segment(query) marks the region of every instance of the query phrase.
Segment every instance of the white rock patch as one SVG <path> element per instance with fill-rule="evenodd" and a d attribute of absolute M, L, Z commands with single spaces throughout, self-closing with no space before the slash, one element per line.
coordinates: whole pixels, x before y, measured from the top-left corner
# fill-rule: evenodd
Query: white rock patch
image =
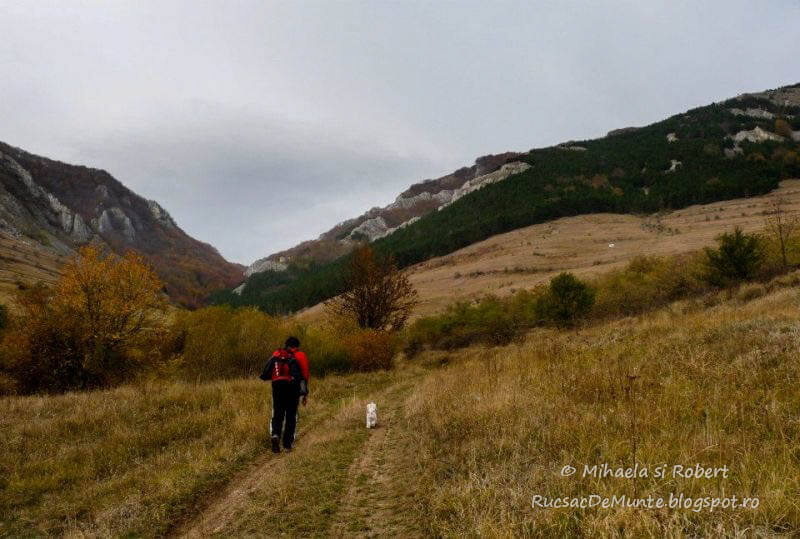
<path fill-rule="evenodd" d="M 782 141 L 785 139 L 777 134 L 766 131 L 757 125 L 753 130 L 744 130 L 737 133 L 731 138 L 738 143 L 746 140 L 751 142 L 758 143 L 770 140 L 777 141 Z"/>
<path fill-rule="evenodd" d="M 749 108 L 745 110 L 740 109 L 736 108 L 732 108 L 728 110 L 733 114 L 739 116 L 745 116 L 760 119 L 774 119 L 775 115 L 772 113 L 763 109 L 757 108 Z"/>
<path fill-rule="evenodd" d="M 671 173 L 676 171 L 678 167 L 682 167 L 682 162 L 674 159 L 671 160 L 671 165 L 669 169 L 664 172 L 667 173 Z"/>
<path fill-rule="evenodd" d="M 255 261 L 245 271 L 245 276 L 248 277 L 256 273 L 267 271 L 284 271 L 289 268 L 286 263 L 270 260 L 266 258 Z"/>

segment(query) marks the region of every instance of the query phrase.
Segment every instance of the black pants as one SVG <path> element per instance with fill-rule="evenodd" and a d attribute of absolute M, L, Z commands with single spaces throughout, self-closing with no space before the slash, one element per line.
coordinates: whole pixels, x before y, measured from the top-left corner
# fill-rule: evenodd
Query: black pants
<path fill-rule="evenodd" d="M 294 443 L 298 407 L 300 395 L 300 388 L 298 382 L 292 382 L 280 381 L 272 383 L 273 408 L 270 429 L 271 436 L 280 438 L 283 433 L 283 447 L 290 448 Z"/>

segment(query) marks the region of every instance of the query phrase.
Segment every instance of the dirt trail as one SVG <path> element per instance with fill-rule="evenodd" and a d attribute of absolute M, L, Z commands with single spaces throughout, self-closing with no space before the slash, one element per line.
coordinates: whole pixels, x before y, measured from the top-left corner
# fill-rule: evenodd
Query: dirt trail
<path fill-rule="evenodd" d="M 412 469 L 407 462 L 413 456 L 411 436 L 405 426 L 406 398 L 387 400 L 383 408 L 379 410 L 380 423 L 363 446 L 359 456 L 353 463 L 348 472 L 348 488 L 340 503 L 340 507 L 328 534 L 333 537 L 417 537 L 422 535 L 415 525 L 413 517 L 413 477 L 408 477 Z"/>
<path fill-rule="evenodd" d="M 219 495 L 212 500 L 199 514 L 189 520 L 172 535 L 180 537 L 205 537 L 223 533 L 226 527 L 235 519 L 240 508 L 247 505 L 251 495 L 256 492 L 270 479 L 280 461 L 280 456 L 265 451 L 265 454 L 245 470 L 236 475 Z M 315 427 L 321 422 L 319 421 L 305 428 L 299 427 L 297 433 L 297 439 L 307 443 L 314 437 L 309 431 L 314 432 Z"/>
<path fill-rule="evenodd" d="M 259 485 L 269 477 L 270 471 L 277 463 L 277 459 L 271 458 L 260 463 L 253 469 L 233 480 L 224 493 L 195 519 L 191 521 L 186 529 L 179 531 L 176 535 L 182 537 L 205 537 L 216 534 L 220 534 L 236 515 L 236 509 L 246 503 L 249 495 L 257 489 Z"/>
<path fill-rule="evenodd" d="M 410 439 L 404 429 L 406 401 L 411 385 L 406 378 L 365 398 L 355 399 L 335 412 L 300 431 L 296 448 L 292 453 L 279 455 L 267 454 L 237 476 L 198 514 L 179 527 L 172 535 L 182 537 L 198 537 L 244 535 L 305 535 L 347 537 L 403 536 L 413 537 L 422 535 L 413 527 L 412 491 L 413 483 L 404 474 L 410 468 L 403 463 L 414 454 L 408 451 Z M 264 500 L 275 499 L 276 485 L 293 485 L 293 475 L 306 468 L 319 469 L 320 454 L 342 445 L 342 432 L 359 436 L 358 446 L 339 470 L 348 469 L 334 499 L 325 500 L 330 510 L 320 511 L 324 516 L 313 523 L 311 529 L 293 529 L 290 523 L 276 527 L 275 519 L 282 519 Z M 379 428 L 361 432 L 356 421 L 360 417 L 360 429 L 365 429 L 363 422 L 364 405 L 372 399 L 379 405 Z M 322 489 L 309 501 L 317 504 L 326 497 Z"/>

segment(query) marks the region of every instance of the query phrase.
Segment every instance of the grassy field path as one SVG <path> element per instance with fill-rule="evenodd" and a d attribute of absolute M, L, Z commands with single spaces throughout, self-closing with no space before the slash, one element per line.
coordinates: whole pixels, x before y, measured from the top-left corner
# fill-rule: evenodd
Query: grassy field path
<path fill-rule="evenodd" d="M 422 534 L 415 528 L 412 491 L 414 484 L 407 461 L 414 455 L 410 451 L 413 438 L 404 427 L 406 403 L 412 384 L 411 375 L 398 373 L 398 380 L 387 387 L 362 397 L 354 397 L 331 408 L 329 413 L 310 424 L 303 424 L 302 411 L 297 443 L 294 452 L 277 455 L 265 453 L 180 525 L 171 535 L 181 537 L 231 536 L 229 535 L 359 537 L 390 536 L 416 537 Z M 379 406 L 379 427 L 368 431 L 364 424 L 365 405 L 374 400 Z"/>
<path fill-rule="evenodd" d="M 371 431 L 358 456 L 349 467 L 347 479 L 348 489 L 342 498 L 328 535 L 335 537 L 413 537 L 422 536 L 413 517 L 416 513 L 413 507 L 414 473 L 411 460 L 414 454 L 413 437 L 406 427 L 406 412 L 407 386 L 397 387 L 380 411 L 379 426 Z"/>

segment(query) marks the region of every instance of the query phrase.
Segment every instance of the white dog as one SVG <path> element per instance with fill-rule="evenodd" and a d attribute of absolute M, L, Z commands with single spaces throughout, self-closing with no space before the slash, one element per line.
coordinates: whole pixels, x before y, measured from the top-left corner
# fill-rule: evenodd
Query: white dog
<path fill-rule="evenodd" d="M 366 408 L 366 428 L 373 428 L 377 426 L 378 419 L 377 418 L 377 406 L 374 402 L 370 402 Z"/>

